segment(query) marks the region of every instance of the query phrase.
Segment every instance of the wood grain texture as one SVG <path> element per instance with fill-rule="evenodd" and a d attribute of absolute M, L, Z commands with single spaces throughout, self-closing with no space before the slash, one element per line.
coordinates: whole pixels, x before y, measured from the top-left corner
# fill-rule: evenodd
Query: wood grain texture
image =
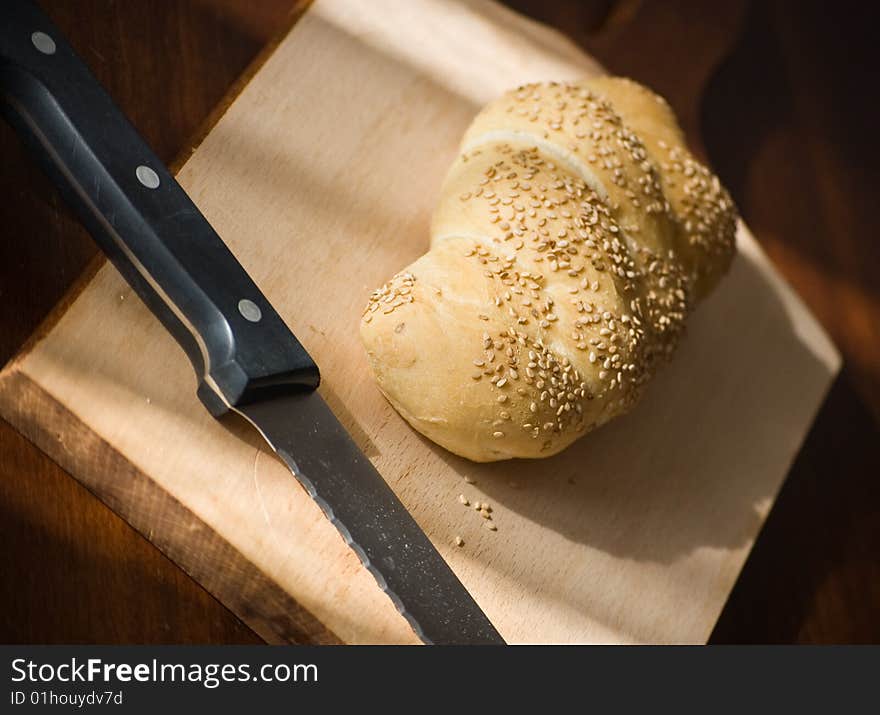
<path fill-rule="evenodd" d="M 880 269 L 880 256 L 872 239 L 880 141 L 864 127 L 877 118 L 877 104 L 869 87 L 880 52 L 871 32 L 880 17 L 873 3 L 800 3 L 797 14 L 784 2 L 703 3 L 683 0 L 655 3 L 566 0 L 518 0 L 509 4 L 565 31 L 612 70 L 647 82 L 666 95 L 735 195 L 743 214 L 774 261 L 831 332 L 850 365 L 860 365 L 858 379 L 846 369 L 823 408 L 713 633 L 713 642 L 880 642 L 880 559 L 877 416 L 880 405 L 866 385 L 880 383 L 878 344 L 864 328 L 880 324 L 872 280 Z M 0 640 L 8 642 L 252 642 L 255 636 L 164 556 L 24 438 L 5 425 L 0 430 L 0 586 Z M 186 142 L 246 62 L 283 22 L 294 0 L 178 0 L 166 3 L 119 3 L 108 0 L 43 0 L 46 8 L 166 161 L 193 146 Z M 95 252 L 91 241 L 71 218 L 6 126 L 0 123 L 0 185 L 10 201 L 0 202 L 4 235 L 29 239 L 0 242 L 0 356 L 11 357 Z M 681 67 L 695 66 L 710 79 L 724 55 L 729 55 L 705 99 L 702 86 L 680 82 Z M 815 265 L 815 241 L 828 233 L 812 230 L 817 225 L 838 227 L 833 240 L 821 241 L 821 260 L 835 266 L 832 272 Z M 822 161 L 802 161 L 801 145 L 822 147 Z M 168 26 L 187 43 L 167 41 Z M 155 89 L 161 89 L 168 101 L 156 103 Z M 856 309 L 835 309 L 841 299 Z M 163 146 L 152 132 L 162 127 Z M 804 100 L 793 102 L 793 87 Z"/>
<path fill-rule="evenodd" d="M 880 531 L 873 527 L 880 519 L 878 416 L 880 412 L 880 316 L 874 278 L 880 271 L 880 252 L 874 239 L 880 144 L 872 128 L 880 117 L 876 95 L 863 89 L 873 83 L 880 52 L 871 32 L 880 20 L 878 5 L 849 1 L 832 5 L 815 0 L 799 3 L 747 1 L 708 4 L 693 0 L 656 3 L 622 0 L 600 17 L 589 14 L 591 4 L 568 0 L 552 3 L 517 0 L 512 4 L 566 30 L 610 69 L 649 83 L 669 99 L 692 138 L 726 183 L 751 228 L 775 264 L 818 316 L 843 353 L 846 366 L 822 409 L 715 629 L 711 642 L 835 643 L 880 641 Z"/>
<path fill-rule="evenodd" d="M 0 604 L 0 632 L 3 642 L 86 643 L 127 643 L 149 641 L 157 643 L 257 642 L 255 634 L 126 523 L 5 422 L 0 422 L 0 497 L 3 543 L 0 553 Z"/>
<path fill-rule="evenodd" d="M 255 634 L 140 535 L 5 423 L 0 431 L 0 534 L 3 576 L 0 591 L 0 640 L 7 642 L 260 642 Z M 197 0 L 165 3 L 119 3 L 106 0 L 44 0 L 45 9 L 162 159 L 171 163 L 241 73 L 298 4 L 292 0 L 264 0 L 258 6 Z M 0 189 L 7 199 L 0 203 L 0 219 L 4 239 L 0 246 L 0 361 L 11 357 L 92 260 L 96 248 L 5 124 L 0 122 Z"/>
<path fill-rule="evenodd" d="M 597 66 L 548 32 L 484 3 L 411 2 L 377 14 L 342 0 L 321 0 L 305 16 L 236 100 L 180 172 L 180 180 L 324 369 L 323 394 L 499 628 L 510 641 L 705 641 L 837 364 L 836 353 L 791 292 L 780 283 L 746 231 L 740 233 L 741 254 L 725 286 L 696 314 L 687 344 L 638 410 L 553 460 L 476 467 L 453 457 L 416 437 L 380 398 L 367 372 L 353 326 L 370 289 L 424 250 L 432 198 L 466 124 L 479 105 L 504 89 L 528 79 L 574 77 L 597 72 Z M 412 634 L 307 496 L 242 426 L 216 424 L 192 399 L 190 369 L 171 341 L 110 267 L 102 268 L 46 337 L 4 372 L 0 401 L 8 418 L 20 423 L 26 414 L 12 408 L 23 375 L 179 503 L 345 642 L 412 641 Z M 195 550 L 178 547 L 179 533 L 141 505 L 135 489 L 118 497 L 113 506 L 194 572 Z M 465 475 L 477 478 L 472 495 L 492 500 L 500 532 L 493 535 L 455 501 Z M 111 486 L 101 474 L 84 474 L 78 455 L 65 453 L 63 428 L 41 434 L 57 457 L 102 496 Z M 244 618 L 257 620 L 228 594 L 241 591 L 241 575 L 231 569 L 209 587 Z M 224 556 L 209 539 L 199 543 L 200 559 Z M 455 533 L 465 536 L 466 549 L 451 546 Z"/>
<path fill-rule="evenodd" d="M 750 3 L 737 40 L 705 88 L 700 125 L 708 155 L 726 178 L 738 203 L 769 255 L 825 326 L 844 355 L 845 367 L 815 425 L 718 626 L 717 638 L 742 642 L 759 639 L 776 642 L 880 642 L 880 482 L 880 307 L 876 278 L 880 273 L 880 248 L 876 240 L 876 196 L 880 185 L 880 143 L 874 131 L 880 116 L 876 94 L 862 90 L 874 82 L 880 55 L 872 30 L 880 20 L 880 6 L 847 1 L 835 6 L 811 0 L 799 4 L 795 13 L 786 2 Z M 791 198 L 783 207 L 771 197 L 781 189 Z M 737 99 L 746 91 L 751 101 Z"/>
<path fill-rule="evenodd" d="M 25 437 L 45 448 L 49 457 L 76 470 L 84 478 L 80 480 L 99 495 L 103 502 L 117 513 L 131 513 L 131 504 L 137 503 L 137 523 L 144 525 L 146 538 L 177 563 L 186 565 L 189 574 L 209 592 L 224 591 L 224 604 L 244 619 L 253 630 L 267 642 L 334 644 L 340 641 L 269 578 L 170 494 L 162 489 L 118 451 L 103 442 L 97 434 L 22 373 L 15 373 L 6 388 L 16 398 L 8 417 Z M 235 589 L 219 587 L 220 582 L 235 581 Z M 108 564 L 107 572 L 112 574 L 112 567 Z"/>

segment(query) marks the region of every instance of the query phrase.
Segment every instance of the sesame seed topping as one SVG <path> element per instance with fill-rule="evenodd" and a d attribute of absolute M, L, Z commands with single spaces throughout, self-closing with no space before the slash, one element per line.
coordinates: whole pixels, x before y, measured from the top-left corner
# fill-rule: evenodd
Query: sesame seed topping
<path fill-rule="evenodd" d="M 553 142 L 585 159 L 608 194 L 600 197 L 565 165 L 550 161 L 540 148 L 496 142 L 491 151 L 471 150 L 463 157 L 476 171 L 477 180 L 460 185 L 455 195 L 468 203 L 468 216 L 483 216 L 491 233 L 463 254 L 491 284 L 479 321 L 507 321 L 496 332 L 487 324 L 473 362 L 474 391 L 490 383 L 501 390 L 514 380 L 516 389 L 495 396 L 500 406 L 492 416 L 493 430 L 517 415 L 554 410 L 545 423 L 520 425 L 545 450 L 558 444 L 557 433 L 586 431 L 631 406 L 656 368 L 672 353 L 691 307 L 693 282 L 704 278 L 687 274 L 682 256 L 668 245 L 679 228 L 699 269 L 711 272 L 715 257 L 731 250 L 736 211 L 717 179 L 683 148 L 640 139 L 602 95 L 577 82 L 524 85 L 498 101 L 516 130 L 539 136 L 545 131 Z M 372 296 L 363 323 L 382 324 L 384 314 L 395 313 L 394 329 L 410 302 L 437 298 L 428 291 L 418 292 L 415 276 L 399 274 Z M 556 297 L 563 305 L 554 306 L 550 289 Z"/>

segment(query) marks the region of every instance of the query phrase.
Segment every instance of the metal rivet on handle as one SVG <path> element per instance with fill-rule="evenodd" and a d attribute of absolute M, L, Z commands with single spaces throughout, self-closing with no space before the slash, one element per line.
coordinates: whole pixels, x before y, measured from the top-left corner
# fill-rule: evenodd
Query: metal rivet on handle
<path fill-rule="evenodd" d="M 252 301 L 248 299 L 241 299 L 238 304 L 238 309 L 242 316 L 247 320 L 254 323 L 259 322 L 262 316 L 260 308 Z"/>
<path fill-rule="evenodd" d="M 42 53 L 48 55 L 53 55 L 56 51 L 56 45 L 53 39 L 45 33 L 40 31 L 32 32 L 31 39 L 32 43 L 37 50 Z"/>
<path fill-rule="evenodd" d="M 156 172 L 151 168 L 145 165 L 139 165 L 136 170 L 136 176 L 140 183 L 147 188 L 154 189 L 160 185 L 160 180 Z"/>

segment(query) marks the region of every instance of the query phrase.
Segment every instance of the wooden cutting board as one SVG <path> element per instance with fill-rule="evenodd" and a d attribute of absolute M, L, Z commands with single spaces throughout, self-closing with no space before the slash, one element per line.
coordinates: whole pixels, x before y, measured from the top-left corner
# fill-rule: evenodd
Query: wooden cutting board
<path fill-rule="evenodd" d="M 453 456 L 416 435 L 384 401 L 371 379 L 357 333 L 358 318 L 371 290 L 427 249 L 428 220 L 441 182 L 464 128 L 481 105 L 508 88 L 527 81 L 591 76 L 602 69 L 563 37 L 493 4 L 477 0 L 317 0 L 244 88 L 179 173 L 180 181 L 321 366 L 324 397 L 509 642 L 705 642 L 841 359 L 832 344 L 741 225 L 738 256 L 723 286 L 694 314 L 685 343 L 636 410 L 549 460 L 477 465 Z M 408 626 L 291 475 L 244 425 L 214 422 L 194 396 L 195 379 L 187 359 L 113 269 L 105 263 L 86 279 L 0 375 L 0 413 L 271 642 L 415 642 Z M 458 504 L 461 495 L 492 504 L 498 532 L 489 532 L 475 511 Z"/>

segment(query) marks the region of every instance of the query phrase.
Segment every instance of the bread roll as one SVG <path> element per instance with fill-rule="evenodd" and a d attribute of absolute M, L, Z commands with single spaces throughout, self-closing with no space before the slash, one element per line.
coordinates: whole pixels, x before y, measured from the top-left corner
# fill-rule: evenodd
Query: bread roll
<path fill-rule="evenodd" d="M 735 207 L 716 177 L 690 155 L 671 109 L 663 99 L 630 80 L 608 77 L 572 83 L 531 84 L 517 88 L 485 107 L 472 123 L 444 183 L 431 228 L 431 249 L 372 295 L 361 323 L 361 335 L 379 387 L 397 411 L 419 432 L 454 453 L 475 461 L 549 456 L 633 406 L 659 365 L 672 355 L 694 303 L 709 292 L 728 268 L 734 252 Z"/>

